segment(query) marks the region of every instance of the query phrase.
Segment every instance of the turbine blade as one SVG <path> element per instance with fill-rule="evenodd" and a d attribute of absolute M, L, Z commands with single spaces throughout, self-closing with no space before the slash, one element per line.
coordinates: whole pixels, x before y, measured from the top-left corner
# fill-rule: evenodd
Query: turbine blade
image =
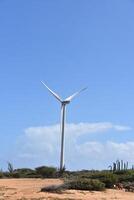
<path fill-rule="evenodd" d="M 58 101 L 62 102 L 62 100 L 59 96 L 58 94 L 57 94 L 53 91 L 42 81 L 41 82 L 49 91 Z"/>
<path fill-rule="evenodd" d="M 79 94 L 83 91 L 87 89 L 87 87 L 80 90 L 81 91 L 76 92 L 72 95 L 66 98 L 65 101 L 70 101 Z"/>

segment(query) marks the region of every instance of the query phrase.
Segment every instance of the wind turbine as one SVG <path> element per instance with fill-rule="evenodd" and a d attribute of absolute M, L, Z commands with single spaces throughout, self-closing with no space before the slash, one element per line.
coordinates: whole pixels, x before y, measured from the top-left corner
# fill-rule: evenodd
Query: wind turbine
<path fill-rule="evenodd" d="M 49 91 L 61 104 L 61 145 L 60 160 L 60 171 L 62 171 L 64 167 L 64 137 L 65 123 L 66 107 L 66 105 L 70 103 L 74 97 L 75 97 L 80 93 L 86 89 L 88 88 L 84 88 L 77 92 L 76 92 L 72 95 L 68 97 L 64 100 L 62 100 L 60 96 L 53 91 L 42 81 L 41 82 Z"/>

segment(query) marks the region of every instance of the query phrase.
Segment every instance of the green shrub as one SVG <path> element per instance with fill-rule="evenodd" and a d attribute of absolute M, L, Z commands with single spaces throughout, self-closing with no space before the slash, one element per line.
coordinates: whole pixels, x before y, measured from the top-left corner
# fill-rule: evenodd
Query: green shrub
<path fill-rule="evenodd" d="M 128 174 L 128 170 L 117 170 L 119 171 L 115 171 L 114 174 L 119 175 L 121 175 Z"/>
<path fill-rule="evenodd" d="M 3 176 L 7 178 L 11 178 L 11 174 L 8 172 L 3 172 Z"/>
<path fill-rule="evenodd" d="M 21 175 L 17 172 L 13 172 L 12 175 L 13 178 L 21 178 Z"/>
<path fill-rule="evenodd" d="M 19 169 L 15 169 L 14 172 L 17 172 L 21 174 L 26 174 L 35 172 L 35 170 L 28 168 L 17 168 Z"/>
<path fill-rule="evenodd" d="M 27 168 L 24 168 L 20 169 L 15 169 L 12 174 L 12 177 L 15 178 L 40 178 L 42 177 L 35 172 L 37 171 Z"/>
<path fill-rule="evenodd" d="M 130 175 L 126 174 L 124 175 L 120 175 L 118 179 L 119 179 L 119 182 L 133 182 L 134 180 L 134 175 Z"/>
<path fill-rule="evenodd" d="M 118 181 L 118 177 L 114 174 L 104 174 L 106 175 L 102 175 L 104 176 L 99 179 L 104 183 L 105 183 L 106 188 L 113 188 L 114 184 L 116 184 Z"/>
<path fill-rule="evenodd" d="M 79 178 L 68 182 L 68 189 L 84 190 L 95 191 L 101 191 L 105 189 L 105 184 L 98 180 L 90 179 L 83 178 Z"/>
<path fill-rule="evenodd" d="M 0 178 L 3 178 L 4 176 L 3 172 L 1 170 L 0 172 Z"/>
<path fill-rule="evenodd" d="M 57 169 L 54 167 L 41 166 L 36 168 L 35 167 L 36 173 L 36 174 L 40 175 L 44 178 L 55 178 L 56 176 Z"/>
<path fill-rule="evenodd" d="M 64 190 L 68 189 L 81 190 L 96 191 L 101 191 L 105 190 L 105 184 L 99 181 L 99 180 L 83 179 L 77 178 L 79 179 L 70 180 L 72 181 L 68 180 L 64 183 L 60 185 L 53 185 L 45 187 L 40 190 L 43 192 L 62 192 Z"/>

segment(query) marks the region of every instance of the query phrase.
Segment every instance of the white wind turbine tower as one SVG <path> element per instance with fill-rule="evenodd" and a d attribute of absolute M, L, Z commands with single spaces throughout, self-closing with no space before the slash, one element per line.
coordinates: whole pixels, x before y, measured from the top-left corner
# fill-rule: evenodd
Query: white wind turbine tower
<path fill-rule="evenodd" d="M 60 170 L 61 172 L 64 167 L 64 138 L 65 122 L 66 106 L 66 105 L 70 103 L 74 97 L 75 97 L 80 93 L 86 89 L 88 88 L 84 88 L 77 92 L 75 92 L 75 93 L 64 100 L 63 101 L 59 95 L 58 95 L 53 91 L 42 81 L 41 81 L 42 83 L 49 91 L 61 104 L 61 146 L 60 161 Z"/>

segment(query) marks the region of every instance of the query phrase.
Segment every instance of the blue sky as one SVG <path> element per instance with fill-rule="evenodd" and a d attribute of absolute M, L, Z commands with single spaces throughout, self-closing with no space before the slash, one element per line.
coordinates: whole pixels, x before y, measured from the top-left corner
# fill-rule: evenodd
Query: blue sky
<path fill-rule="evenodd" d="M 67 111 L 67 120 L 65 160 L 67 168 L 71 169 L 94 168 L 106 168 L 109 163 L 118 158 L 134 163 L 132 152 L 134 151 L 134 137 L 133 133 L 134 87 L 134 55 L 134 3 L 132 0 L 104 1 L 95 0 L 89 1 L 72 0 L 64 1 L 55 0 L 47 1 L 25 0 L 21 1 L 13 0 L 0 0 L 0 89 L 1 93 L 0 104 L 1 117 L 0 130 L 1 143 L 0 148 L 0 167 L 5 168 L 7 161 L 11 161 L 15 167 L 34 167 L 40 165 L 59 165 L 59 150 L 57 146 L 60 144 L 60 135 L 57 125 L 59 121 L 60 106 L 39 81 L 42 80 L 63 97 L 66 97 L 84 86 L 88 86 L 88 90 L 84 92 L 69 105 Z M 79 129 L 80 133 L 73 136 L 68 136 L 78 131 Z M 82 157 L 79 151 L 83 152 Z M 111 156 L 107 156 L 107 151 Z M 51 140 L 53 135 L 54 141 Z M 106 158 L 101 160 L 100 157 Z M 97 152 L 94 147 L 99 150 Z"/>

